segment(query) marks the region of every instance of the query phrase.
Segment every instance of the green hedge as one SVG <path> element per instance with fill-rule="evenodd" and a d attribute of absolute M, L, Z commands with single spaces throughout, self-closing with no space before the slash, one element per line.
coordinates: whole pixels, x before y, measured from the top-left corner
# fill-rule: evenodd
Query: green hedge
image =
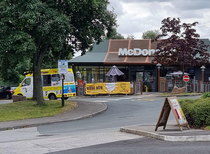
<path fill-rule="evenodd" d="M 210 97 L 210 92 L 208 92 L 204 93 L 201 97 L 201 98 L 205 98 Z"/>
<path fill-rule="evenodd" d="M 181 106 L 187 120 L 189 124 L 189 125 L 194 126 L 200 127 L 202 126 L 206 126 L 210 125 L 210 98 L 206 97 L 208 98 L 194 99 L 196 100 L 190 99 L 183 99 L 179 100 Z"/>

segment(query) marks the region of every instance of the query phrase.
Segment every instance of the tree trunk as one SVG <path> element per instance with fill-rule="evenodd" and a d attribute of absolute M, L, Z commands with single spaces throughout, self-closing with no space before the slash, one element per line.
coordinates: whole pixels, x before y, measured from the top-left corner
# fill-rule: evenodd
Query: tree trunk
<path fill-rule="evenodd" d="M 33 89 L 33 99 L 36 100 L 38 105 L 41 105 L 45 103 L 44 100 L 42 87 L 41 74 L 41 66 L 37 63 L 39 62 L 34 62 L 33 69 L 33 86 L 34 84 Z M 35 57 L 34 60 L 36 59 Z"/>
<path fill-rule="evenodd" d="M 37 53 L 34 54 L 33 59 L 33 99 L 36 100 L 38 105 L 41 105 L 45 103 L 43 95 L 42 83 L 41 76 L 41 65 L 45 52 L 46 54 L 47 48 L 47 44 L 45 47 L 40 49 Z"/>

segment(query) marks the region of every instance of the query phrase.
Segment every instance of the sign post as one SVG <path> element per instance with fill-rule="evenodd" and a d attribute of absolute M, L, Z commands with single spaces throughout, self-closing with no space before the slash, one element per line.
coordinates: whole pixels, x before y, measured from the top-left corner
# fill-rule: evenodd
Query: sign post
<path fill-rule="evenodd" d="M 187 94 L 187 83 L 189 80 L 190 79 L 188 75 L 186 75 L 183 77 L 183 81 L 185 81 L 185 85 L 186 89 L 185 91 Z"/>
<path fill-rule="evenodd" d="M 158 121 L 156 125 L 155 131 L 157 131 L 158 127 L 163 126 L 163 129 L 165 129 L 168 119 L 171 109 L 173 113 L 176 120 L 177 124 L 182 132 L 183 128 L 183 126 L 187 126 L 189 130 L 190 128 L 184 114 L 178 101 L 176 97 L 167 97 L 169 98 L 165 98 L 165 100 L 161 110 L 161 113 L 160 113 Z"/>
<path fill-rule="evenodd" d="M 183 78 L 184 81 L 187 82 L 188 82 L 190 78 L 189 77 L 188 75 L 185 75 Z"/>
<path fill-rule="evenodd" d="M 65 75 L 63 75 L 68 73 L 68 61 L 66 60 L 58 60 L 58 71 L 61 77 L 62 81 L 62 105 L 64 108 L 64 89 L 63 91 L 64 85 Z"/>

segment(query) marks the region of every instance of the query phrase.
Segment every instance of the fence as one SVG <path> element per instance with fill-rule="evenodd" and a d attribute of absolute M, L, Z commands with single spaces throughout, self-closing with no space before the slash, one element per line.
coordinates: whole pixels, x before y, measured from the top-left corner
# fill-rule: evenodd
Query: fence
<path fill-rule="evenodd" d="M 160 81 L 160 92 L 170 92 L 172 91 L 174 86 L 177 86 L 178 88 L 183 87 L 183 86 L 186 87 L 186 92 L 190 92 L 201 93 L 210 92 L 210 82 L 203 82 L 196 80 L 191 80 L 187 82 L 184 82 L 184 84 L 182 87 L 182 83 L 183 84 L 181 80 L 167 80 L 163 81 L 164 80 Z"/>
<path fill-rule="evenodd" d="M 190 92 L 201 93 L 210 92 L 210 82 L 203 82 L 196 80 L 190 80 L 189 82 L 185 82 L 184 85 L 185 88 L 186 86 L 186 92 Z M 182 81 L 180 80 L 172 81 L 174 80 L 161 80 L 160 83 L 160 92 L 170 92 L 172 91 L 174 86 L 177 86 L 178 88 L 182 87 Z M 131 94 L 142 94 L 143 90 L 143 83 L 141 81 L 137 81 L 135 82 L 131 82 Z M 78 96 L 82 96 L 85 95 L 85 83 L 84 86 L 78 86 L 77 89 L 77 94 Z"/>
<path fill-rule="evenodd" d="M 135 83 L 134 81 L 135 88 L 133 92 L 135 93 L 133 94 L 140 94 L 141 93 L 142 95 L 142 90 L 143 86 L 142 88 L 142 82 L 140 81 L 136 81 Z"/>

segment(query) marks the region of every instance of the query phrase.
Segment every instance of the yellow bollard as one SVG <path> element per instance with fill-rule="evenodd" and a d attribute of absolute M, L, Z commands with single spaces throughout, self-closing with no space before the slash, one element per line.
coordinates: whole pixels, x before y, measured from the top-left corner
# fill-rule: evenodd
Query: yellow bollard
<path fill-rule="evenodd" d="M 148 92 L 148 87 L 149 86 L 145 85 L 145 92 Z"/>

